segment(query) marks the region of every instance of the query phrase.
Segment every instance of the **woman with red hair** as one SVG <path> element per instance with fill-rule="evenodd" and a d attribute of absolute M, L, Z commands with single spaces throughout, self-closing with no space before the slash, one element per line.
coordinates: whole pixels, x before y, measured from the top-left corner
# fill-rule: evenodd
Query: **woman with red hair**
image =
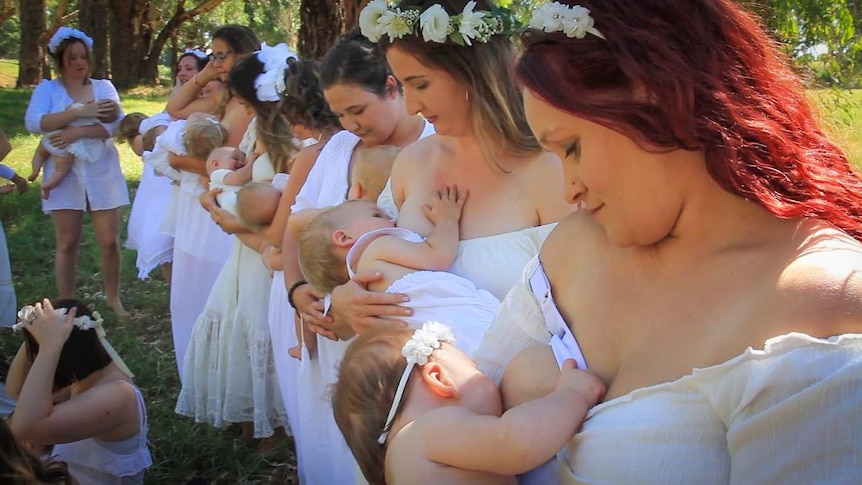
<path fill-rule="evenodd" d="M 559 223 L 510 295 L 475 355 L 483 371 L 501 381 L 507 407 L 542 393 L 542 382 L 555 383 L 554 359 L 574 358 L 604 381 L 608 393 L 558 457 L 565 483 L 860 483 L 862 416 L 862 279 L 862 181 L 840 149 L 824 135 L 805 98 L 804 87 L 753 17 L 732 0 L 693 0 L 684 7 L 670 0 L 582 0 L 544 5 L 534 13 L 516 72 L 524 87 L 527 118 L 540 143 L 563 159 L 566 200 L 586 206 Z M 528 346 L 546 343 L 524 358 L 510 358 Z"/>

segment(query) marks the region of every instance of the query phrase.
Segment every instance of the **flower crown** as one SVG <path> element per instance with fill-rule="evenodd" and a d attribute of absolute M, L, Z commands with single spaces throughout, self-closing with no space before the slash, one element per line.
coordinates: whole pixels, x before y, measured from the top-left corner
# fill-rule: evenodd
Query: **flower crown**
<path fill-rule="evenodd" d="M 402 400 L 405 388 L 414 367 L 426 365 L 433 352 L 441 347 L 443 343 L 455 344 L 455 338 L 450 328 L 442 323 L 430 321 L 423 324 L 421 328 L 417 329 L 402 348 L 402 354 L 406 359 L 407 365 L 401 377 L 382 432 L 378 439 L 379 444 L 384 444 L 387 438 L 390 427 Z"/>
<path fill-rule="evenodd" d="M 530 28 L 550 33 L 557 32 L 563 32 L 570 38 L 584 38 L 586 34 L 591 34 L 604 40 L 605 38 L 594 26 L 594 20 L 590 14 L 590 10 L 579 5 L 567 6 L 555 1 L 541 6 L 534 10 L 529 24 Z"/>
<path fill-rule="evenodd" d="M 49 52 L 52 54 L 56 54 L 61 43 L 68 38 L 73 38 L 78 39 L 85 43 L 88 49 L 92 50 L 93 44 L 93 39 L 83 32 L 77 29 L 63 26 L 58 29 L 49 41 L 48 46 Z"/>
<path fill-rule="evenodd" d="M 259 61 L 264 64 L 264 71 L 256 77 L 254 84 L 256 89 L 257 99 L 262 102 L 272 102 L 279 101 L 285 89 L 285 74 L 288 68 L 288 58 L 298 58 L 297 54 L 290 50 L 286 44 L 282 43 L 272 46 L 262 43 L 260 50 L 255 53 Z"/>
<path fill-rule="evenodd" d="M 205 58 L 209 56 L 203 51 L 198 49 L 194 49 L 188 48 L 186 49 L 185 49 L 182 55 L 185 55 L 190 54 L 194 56 L 199 59 Z"/>
<path fill-rule="evenodd" d="M 82 330 L 89 330 L 102 326 L 104 320 L 98 311 L 93 311 L 91 316 L 84 315 L 75 317 L 72 325 Z M 36 319 L 35 306 L 27 305 L 17 312 L 18 322 L 12 327 L 13 331 L 21 330 Z M 58 319 L 63 319 L 67 314 L 69 309 L 63 308 L 53 310 Z"/>
<path fill-rule="evenodd" d="M 450 16 L 441 5 L 435 4 L 423 11 L 418 7 L 407 7 L 403 8 L 387 5 L 386 0 L 372 0 L 362 10 L 359 17 L 359 23 L 362 34 L 373 42 L 377 42 L 384 35 L 388 35 L 390 41 L 400 39 L 406 35 L 421 35 L 425 42 L 444 43 L 448 40 L 458 45 L 472 45 L 473 40 L 484 44 L 495 34 L 511 35 L 520 31 L 520 25 L 510 11 L 496 7 L 489 11 L 484 10 L 474 11 L 476 1 L 469 1 L 460 14 Z"/>

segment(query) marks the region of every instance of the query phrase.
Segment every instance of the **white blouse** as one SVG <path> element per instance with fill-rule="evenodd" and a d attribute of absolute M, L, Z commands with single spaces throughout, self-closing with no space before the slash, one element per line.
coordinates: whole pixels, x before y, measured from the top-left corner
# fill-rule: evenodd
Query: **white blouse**
<path fill-rule="evenodd" d="M 105 146 L 101 159 L 93 163 L 86 163 L 78 159 L 73 162 L 72 169 L 59 186 L 52 190 L 48 199 L 42 202 L 43 210 L 47 212 L 64 209 L 75 210 L 95 210 L 107 210 L 129 204 L 128 189 L 120 167 L 119 156 L 112 137 L 104 140 Z M 25 114 L 25 125 L 30 132 L 41 134 L 45 133 L 41 126 L 42 115 L 64 111 L 73 101 L 61 82 L 55 79 L 42 81 L 34 90 Z M 106 80 L 91 79 L 95 101 L 103 99 L 111 99 L 119 105 L 120 99 L 116 89 L 110 81 Z M 121 109 L 117 120 L 112 123 L 101 123 L 111 137 L 115 131 L 124 115 Z M 44 167 L 43 180 L 49 179 L 54 170 L 53 157 L 48 159 Z"/>

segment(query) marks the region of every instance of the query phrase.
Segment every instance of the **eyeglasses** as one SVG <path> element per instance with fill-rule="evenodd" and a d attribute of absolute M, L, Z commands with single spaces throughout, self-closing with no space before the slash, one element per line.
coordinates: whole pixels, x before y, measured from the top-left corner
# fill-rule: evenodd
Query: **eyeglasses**
<path fill-rule="evenodd" d="M 212 58 L 213 62 L 221 63 L 225 61 L 229 55 L 233 53 L 232 49 L 227 51 L 217 52 L 218 53 L 213 53 Z"/>

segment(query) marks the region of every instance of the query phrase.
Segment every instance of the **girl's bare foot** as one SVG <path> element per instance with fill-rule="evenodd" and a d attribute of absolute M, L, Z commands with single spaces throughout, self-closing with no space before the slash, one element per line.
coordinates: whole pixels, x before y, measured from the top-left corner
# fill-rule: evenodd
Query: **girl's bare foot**
<path fill-rule="evenodd" d="M 109 307 L 118 317 L 122 318 L 127 317 L 130 315 L 128 311 L 124 309 L 123 304 L 118 300 L 113 301 L 108 301 L 107 303 Z"/>
<path fill-rule="evenodd" d="M 298 360 L 301 360 L 301 347 L 297 345 L 289 348 L 288 351 L 289 356 L 290 356 Z"/>

